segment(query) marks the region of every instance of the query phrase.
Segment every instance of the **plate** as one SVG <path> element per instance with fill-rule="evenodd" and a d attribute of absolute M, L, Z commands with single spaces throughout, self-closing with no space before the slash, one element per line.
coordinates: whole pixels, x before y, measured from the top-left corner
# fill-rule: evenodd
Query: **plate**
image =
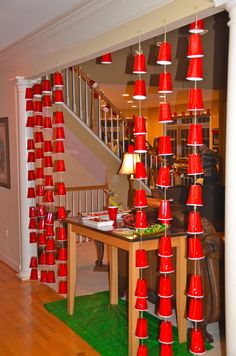
<path fill-rule="evenodd" d="M 109 220 L 109 215 L 107 210 L 103 211 L 99 211 L 89 212 L 80 213 L 81 216 L 83 221 L 86 220 L 93 218 L 101 218 L 107 220 Z M 126 211 L 121 211 L 117 213 L 117 218 L 118 220 L 122 219 L 123 215 L 125 215 L 129 213 Z"/>
<path fill-rule="evenodd" d="M 93 219 L 89 218 L 91 219 L 85 219 L 83 222 L 83 224 L 88 225 L 92 227 L 112 227 L 112 226 L 114 222 L 115 221 L 102 219 L 99 221 L 94 219 L 100 219 L 98 218 L 91 218 Z"/>

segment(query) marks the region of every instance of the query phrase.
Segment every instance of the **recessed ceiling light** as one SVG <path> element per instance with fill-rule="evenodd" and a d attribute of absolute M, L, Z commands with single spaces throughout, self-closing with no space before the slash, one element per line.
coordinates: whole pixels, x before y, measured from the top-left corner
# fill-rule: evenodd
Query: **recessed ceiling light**
<path fill-rule="evenodd" d="M 128 97 L 130 95 L 127 93 L 123 93 L 122 96 L 124 97 Z"/>
<path fill-rule="evenodd" d="M 137 108 L 137 105 L 133 105 L 130 107 L 134 108 Z"/>
<path fill-rule="evenodd" d="M 127 103 L 133 103 L 133 100 L 128 100 Z"/>

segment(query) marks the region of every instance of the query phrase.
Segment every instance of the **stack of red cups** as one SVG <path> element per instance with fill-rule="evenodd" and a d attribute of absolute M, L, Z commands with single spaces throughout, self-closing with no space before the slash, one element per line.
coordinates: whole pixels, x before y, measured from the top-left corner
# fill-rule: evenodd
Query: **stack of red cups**
<path fill-rule="evenodd" d="M 159 306 L 157 310 L 158 317 L 162 319 L 159 332 L 160 352 L 161 354 L 172 355 L 172 347 L 173 339 L 172 324 L 168 320 L 172 315 L 172 306 L 171 299 L 173 295 L 172 292 L 170 274 L 174 272 L 171 258 L 172 256 L 171 239 L 167 234 L 167 228 L 172 219 L 169 199 L 166 198 L 167 190 L 171 185 L 171 168 L 168 163 L 168 156 L 173 155 L 171 140 L 171 138 L 165 134 L 167 123 L 173 122 L 170 106 L 165 95 L 172 92 L 172 85 L 171 74 L 166 70 L 166 66 L 172 64 L 171 55 L 171 47 L 170 43 L 166 41 L 166 32 L 165 30 L 164 40 L 160 45 L 157 59 L 157 63 L 163 66 L 164 71 L 160 74 L 159 87 L 158 92 L 164 100 L 160 101 L 159 117 L 159 121 L 163 126 L 164 135 L 159 138 L 158 147 L 156 147 L 158 154 L 162 159 L 161 167 L 159 168 L 157 177 L 156 186 L 164 190 L 164 199 L 160 201 L 160 206 L 158 216 L 158 220 L 165 225 L 165 229 L 164 236 L 160 237 L 158 254 L 160 258 L 160 265 L 159 269 L 160 275 L 158 291 L 159 301 Z"/>
<path fill-rule="evenodd" d="M 196 21 L 190 25 L 190 34 L 188 52 L 187 56 L 190 60 L 186 79 L 190 81 L 194 81 L 194 87 L 189 90 L 188 110 L 193 113 L 194 121 L 190 126 L 187 145 L 192 146 L 192 152 L 188 158 L 188 175 L 193 177 L 194 183 L 190 187 L 187 205 L 193 208 L 188 217 L 188 226 L 187 231 L 188 235 L 188 259 L 194 262 L 194 272 L 191 276 L 187 294 L 190 299 L 189 304 L 189 308 L 187 314 L 187 319 L 193 322 L 193 327 L 191 330 L 190 353 L 201 355 L 206 352 L 203 335 L 197 323 L 203 322 L 203 307 L 202 302 L 203 294 L 202 281 L 199 262 L 204 256 L 200 236 L 203 232 L 200 214 L 198 208 L 203 205 L 202 198 L 202 190 L 201 185 L 197 184 L 197 176 L 203 175 L 203 172 L 200 155 L 196 150 L 203 144 L 202 133 L 202 129 L 201 125 L 197 123 L 197 114 L 203 110 L 202 89 L 197 88 L 197 82 L 203 80 L 202 67 L 202 59 L 203 55 L 201 41 L 201 35 L 204 31 L 204 24 L 202 20 Z"/>

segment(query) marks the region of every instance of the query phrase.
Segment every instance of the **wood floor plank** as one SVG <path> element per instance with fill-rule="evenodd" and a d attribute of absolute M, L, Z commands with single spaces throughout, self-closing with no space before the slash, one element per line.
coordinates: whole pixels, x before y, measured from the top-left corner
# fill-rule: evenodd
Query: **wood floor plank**
<path fill-rule="evenodd" d="M 0 261 L 0 291 L 1 301 L 0 324 L 0 356 L 41 356 L 45 354 L 53 356 L 98 356 L 99 354 L 62 322 L 46 310 L 43 305 L 44 303 L 59 300 L 62 298 L 50 288 L 38 282 L 21 282 L 16 276 L 16 272 Z"/>

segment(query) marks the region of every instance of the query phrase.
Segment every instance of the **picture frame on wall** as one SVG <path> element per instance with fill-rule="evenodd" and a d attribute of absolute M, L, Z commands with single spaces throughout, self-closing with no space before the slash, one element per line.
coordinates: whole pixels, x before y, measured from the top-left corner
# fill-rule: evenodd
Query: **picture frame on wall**
<path fill-rule="evenodd" d="M 10 189 L 11 188 L 10 173 L 10 161 L 9 140 L 9 131 L 8 118 L 6 117 L 2 117 L 4 118 L 0 118 L 0 186 Z"/>

